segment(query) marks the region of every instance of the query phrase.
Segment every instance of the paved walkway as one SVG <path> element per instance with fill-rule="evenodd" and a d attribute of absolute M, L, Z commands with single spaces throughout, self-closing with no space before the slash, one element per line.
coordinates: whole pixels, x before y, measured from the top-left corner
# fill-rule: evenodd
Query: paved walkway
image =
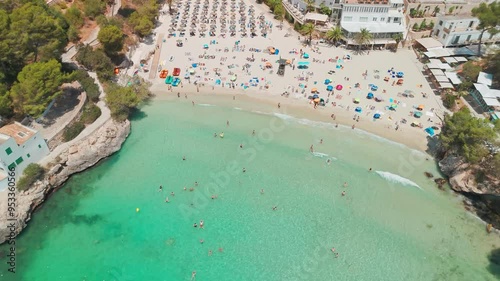
<path fill-rule="evenodd" d="M 160 46 L 160 47 L 157 47 L 152 60 L 151 66 L 149 71 L 150 71 L 149 75 L 149 79 L 153 79 L 156 77 L 158 66 L 159 61 L 161 52 L 161 45 L 162 45 L 163 41 L 164 34 L 162 33 L 161 32 L 158 36 L 157 42 L 155 46 Z"/>
<path fill-rule="evenodd" d="M 97 78 L 97 74 L 93 72 L 88 72 L 90 76 L 94 79 L 99 88 L 100 92 L 100 101 L 96 104 L 101 110 L 101 116 L 97 119 L 91 124 L 86 127 L 76 138 L 68 142 L 62 144 L 58 146 L 39 162 L 43 167 L 51 162 L 65 150 L 85 138 L 99 128 L 106 122 L 111 118 L 110 110 L 105 103 L 105 93 L 100 83 Z"/>

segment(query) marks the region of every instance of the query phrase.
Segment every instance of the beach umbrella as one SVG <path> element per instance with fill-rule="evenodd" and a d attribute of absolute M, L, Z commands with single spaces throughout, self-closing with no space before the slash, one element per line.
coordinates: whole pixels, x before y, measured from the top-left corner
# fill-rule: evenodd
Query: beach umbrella
<path fill-rule="evenodd" d="M 328 85 L 327 87 L 327 91 L 333 91 L 333 86 L 332 85 Z"/>
<path fill-rule="evenodd" d="M 418 111 L 414 113 L 414 117 L 419 118 L 422 116 L 422 112 L 420 112 Z"/>
<path fill-rule="evenodd" d="M 337 90 L 342 90 L 343 88 L 344 87 L 340 84 L 339 83 L 336 87 Z"/>
<path fill-rule="evenodd" d="M 373 117 L 374 119 L 378 119 L 382 116 L 378 113 L 377 113 L 376 114 L 375 113 Z"/>
<path fill-rule="evenodd" d="M 308 59 L 309 57 L 310 56 L 306 53 L 304 53 L 303 56 L 304 59 Z"/>
<path fill-rule="evenodd" d="M 362 112 L 362 108 L 360 107 L 356 107 L 355 110 L 355 112 L 361 113 Z"/>
<path fill-rule="evenodd" d="M 312 88 L 311 91 L 313 93 L 317 92 L 317 88 Z"/>
<path fill-rule="evenodd" d="M 326 79 L 324 82 L 325 85 L 327 85 L 331 83 L 331 80 L 330 79 Z"/>
<path fill-rule="evenodd" d="M 317 94 L 315 94 L 311 97 L 314 99 L 319 98 L 319 95 Z"/>
<path fill-rule="evenodd" d="M 354 103 L 359 103 L 360 101 L 360 99 L 359 98 L 355 98 L 354 101 Z"/>
<path fill-rule="evenodd" d="M 190 74 L 194 74 L 195 73 L 195 69 L 194 68 L 190 68 L 189 71 Z"/>
<path fill-rule="evenodd" d="M 203 47 L 204 49 L 208 49 L 209 48 L 208 44 L 204 44 Z"/>
<path fill-rule="evenodd" d="M 232 76 L 230 80 L 234 82 L 237 78 L 236 76 Z"/>
<path fill-rule="evenodd" d="M 369 99 L 373 99 L 374 97 L 373 93 L 368 93 L 367 98 Z"/>
<path fill-rule="evenodd" d="M 320 98 L 316 98 L 313 100 L 315 103 L 319 103 L 320 102 Z"/>
<path fill-rule="evenodd" d="M 374 85 L 372 85 L 371 90 L 373 91 L 377 91 L 378 90 L 378 86 Z"/>
<path fill-rule="evenodd" d="M 420 105 L 417 107 L 417 111 L 418 110 L 422 111 L 424 109 L 424 105 Z"/>

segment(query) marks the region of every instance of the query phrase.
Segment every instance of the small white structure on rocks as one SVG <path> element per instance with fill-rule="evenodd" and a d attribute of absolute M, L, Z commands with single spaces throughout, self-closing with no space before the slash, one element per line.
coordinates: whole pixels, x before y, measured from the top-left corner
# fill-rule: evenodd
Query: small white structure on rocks
<path fill-rule="evenodd" d="M 10 168 L 14 167 L 16 180 L 20 178 L 24 169 L 31 163 L 35 163 L 39 161 L 44 157 L 49 154 L 49 149 L 44 139 L 40 133 L 17 122 L 16 122 L 0 128 L 0 192 L 8 188 L 8 174 Z"/>

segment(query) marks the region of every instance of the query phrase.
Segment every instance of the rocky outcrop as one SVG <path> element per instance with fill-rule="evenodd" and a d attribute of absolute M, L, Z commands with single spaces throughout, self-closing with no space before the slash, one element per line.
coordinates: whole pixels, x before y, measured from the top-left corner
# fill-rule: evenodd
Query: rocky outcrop
<path fill-rule="evenodd" d="M 465 204 L 466 208 L 476 214 L 485 221 L 492 224 L 496 229 L 500 229 L 500 183 L 498 179 L 483 177 L 480 182 L 476 180 L 481 172 L 481 164 L 474 166 L 469 164 L 461 157 L 457 156 L 452 153 L 447 153 L 438 163 L 442 173 L 448 177 L 448 181 L 452 189 L 466 197 Z"/>
<path fill-rule="evenodd" d="M 109 119 L 99 128 L 85 138 L 61 152 L 48 166 L 48 170 L 42 180 L 37 182 L 29 190 L 15 193 L 16 205 L 14 214 L 17 222 L 16 227 L 8 227 L 13 222 L 8 220 L 8 212 L 4 211 L 0 212 L 0 244 L 4 242 L 11 237 L 20 233 L 25 227 L 36 207 L 43 203 L 47 195 L 59 187 L 73 174 L 83 171 L 119 150 L 130 132 L 130 124 L 129 120 L 119 123 Z M 7 191 L 0 192 L 0 210 L 7 210 Z"/>

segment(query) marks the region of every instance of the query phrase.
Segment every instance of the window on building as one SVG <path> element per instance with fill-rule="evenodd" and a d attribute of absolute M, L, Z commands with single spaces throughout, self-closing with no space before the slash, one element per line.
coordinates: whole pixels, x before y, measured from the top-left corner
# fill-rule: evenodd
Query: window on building
<path fill-rule="evenodd" d="M 383 18 L 382 16 L 380 19 L 381 22 L 384 22 L 385 20 L 384 16 Z"/>
<path fill-rule="evenodd" d="M 376 22 L 377 20 L 377 18 L 375 17 L 373 17 L 373 21 Z"/>
<path fill-rule="evenodd" d="M 18 157 L 20 158 L 17 158 L 15 162 L 16 162 L 17 165 L 21 164 L 23 162 L 23 158 L 22 157 Z"/>
<path fill-rule="evenodd" d="M 29 153 L 26 155 L 28 159 L 29 157 L 30 159 L 31 155 Z"/>
<path fill-rule="evenodd" d="M 443 34 L 442 38 L 445 39 L 446 38 L 446 34 L 447 33 Z"/>
<path fill-rule="evenodd" d="M 12 150 L 9 146 L 5 151 L 7 155 L 8 155 L 12 154 Z"/>
<path fill-rule="evenodd" d="M 344 22 L 345 21 L 347 22 L 352 21 L 352 16 L 345 16 L 344 18 Z"/>
<path fill-rule="evenodd" d="M 395 23 L 399 23 L 401 18 L 394 18 L 393 22 Z"/>
<path fill-rule="evenodd" d="M 435 37 L 439 36 L 439 34 L 440 30 L 439 29 L 437 30 L 435 35 L 437 36 Z"/>
<path fill-rule="evenodd" d="M 472 27 L 474 23 L 474 21 L 470 21 L 469 26 L 467 27 L 471 28 L 472 28 Z"/>
<path fill-rule="evenodd" d="M 466 41 L 470 41 L 471 37 L 471 35 L 468 35 Z"/>
<path fill-rule="evenodd" d="M 367 22 L 368 21 L 368 17 L 360 17 L 360 22 Z"/>

